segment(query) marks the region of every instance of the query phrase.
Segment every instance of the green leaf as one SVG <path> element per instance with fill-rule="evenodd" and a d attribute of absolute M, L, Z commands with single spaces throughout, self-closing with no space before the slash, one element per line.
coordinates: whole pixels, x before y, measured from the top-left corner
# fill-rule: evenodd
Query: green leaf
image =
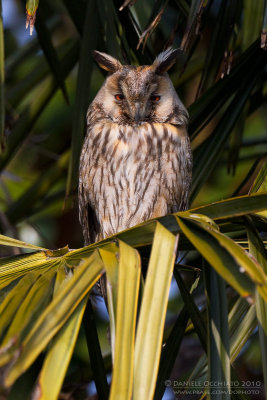
<path fill-rule="evenodd" d="M 24 45 L 19 47 L 16 52 L 11 52 L 13 53 L 8 55 L 5 61 L 5 68 L 7 77 L 11 76 L 22 63 L 22 62 L 26 60 L 37 52 L 39 48 L 37 38 L 32 38 L 32 40 L 28 41 Z M 54 24 L 51 24 L 51 27 L 54 27 Z"/>
<path fill-rule="evenodd" d="M 6 63 L 6 72 L 8 79 L 18 72 L 17 71 L 16 66 L 23 65 L 23 61 L 29 57 L 34 56 L 37 60 L 34 69 L 29 76 L 28 74 L 9 88 L 6 94 L 6 101 L 12 104 L 14 108 L 23 101 L 26 96 L 32 91 L 36 90 L 36 88 L 44 78 L 51 74 L 51 70 L 48 64 L 47 64 L 45 56 L 42 54 L 37 56 L 35 53 L 39 50 L 36 39 L 33 39 L 22 48 L 20 52 L 15 53 L 16 57 L 9 57 Z M 70 50 L 71 53 L 72 49 L 73 43 L 67 40 L 58 46 L 58 52 L 61 60 Z M 55 29 L 56 25 L 55 23 L 51 25 L 51 29 Z M 31 42 L 33 41 L 34 46 L 30 46 Z"/>
<path fill-rule="evenodd" d="M 118 282 L 117 287 L 118 293 L 116 311 L 115 344 L 114 365 L 111 388 L 110 400 L 119 398 L 127 400 L 132 398 L 133 375 L 134 367 L 134 344 L 136 325 L 137 306 L 140 280 L 140 257 L 136 250 L 119 240 L 119 253 Z"/>
<path fill-rule="evenodd" d="M 239 1 L 232 2 L 222 1 L 216 8 L 216 24 L 213 31 L 207 52 L 205 63 L 198 90 L 198 94 L 199 94 L 206 90 L 216 79 L 218 75 L 221 62 L 222 62 L 224 53 L 228 46 L 232 31 L 234 28 L 234 23 L 239 7 Z"/>
<path fill-rule="evenodd" d="M 164 392 L 166 388 L 165 382 L 170 376 L 172 370 L 180 348 L 182 341 L 184 337 L 186 327 L 188 322 L 189 316 L 185 306 L 184 306 L 178 316 L 170 334 L 166 342 L 162 351 L 157 382 L 154 398 L 154 400 L 160 400 L 163 398 Z"/>
<path fill-rule="evenodd" d="M 30 254 L 21 255 L 0 259 L 0 288 L 4 287 L 14 280 L 27 273 L 33 271 L 39 271 L 45 268 L 49 268 L 57 264 L 57 259 L 47 257 L 45 252 L 42 251 Z"/>
<path fill-rule="evenodd" d="M 64 79 L 60 63 L 58 58 L 57 53 L 53 45 L 50 33 L 46 25 L 44 17 L 43 6 L 40 6 L 38 11 L 39 15 L 36 22 L 35 26 L 38 37 L 39 43 L 54 76 L 55 80 L 60 88 L 65 99 L 67 104 L 69 104 L 69 101 Z"/>
<path fill-rule="evenodd" d="M 192 0 L 187 20 L 187 24 L 183 37 L 181 44 L 181 48 L 185 51 L 190 47 L 190 43 L 192 43 L 192 39 L 194 38 L 198 31 L 199 30 L 195 28 L 199 22 L 199 18 L 201 14 L 203 6 L 207 5 L 202 3 L 207 3 L 207 1 L 203 2 L 202 0 Z M 186 6 L 188 7 L 187 4 L 186 2 Z"/>
<path fill-rule="evenodd" d="M 247 71 L 251 69 L 255 63 L 255 60 L 262 56 L 258 41 L 256 41 L 241 55 L 238 61 L 231 71 L 230 75 L 220 80 L 209 89 L 189 107 L 188 111 L 190 116 L 189 131 L 191 138 L 195 140 L 202 130 L 207 124 L 224 106 L 238 89 L 240 86 L 240 76 L 244 77 L 247 75 Z"/>
<path fill-rule="evenodd" d="M 26 5 L 26 12 L 31 16 L 35 14 L 38 7 L 39 1 L 40 0 L 27 0 Z"/>
<path fill-rule="evenodd" d="M 13 319 L 20 305 L 27 294 L 36 280 L 39 274 L 39 271 L 35 271 L 25 275 L 15 286 L 5 297 L 3 301 L 1 302 L 0 307 L 0 315 L 1 337 L 7 327 Z"/>
<path fill-rule="evenodd" d="M 261 192 L 267 192 L 267 156 L 265 156 L 259 161 L 261 161 L 260 164 L 261 168 L 253 182 L 253 183 L 250 189 L 250 193 Z"/>
<path fill-rule="evenodd" d="M 259 284 L 264 283 L 264 277 L 260 274 L 258 266 L 247 256 L 242 248 L 237 245 L 230 239 L 212 228 L 194 221 L 193 219 L 177 217 L 178 222 L 182 231 L 200 253 L 209 263 L 228 283 L 244 297 L 252 296 L 254 293 L 254 286 L 251 280 L 252 279 Z M 240 269 L 249 272 L 250 278 L 239 270 Z M 255 271 L 255 277 L 253 274 Z"/>
<path fill-rule="evenodd" d="M 33 396 L 36 400 L 57 400 L 74 348 L 78 335 L 86 305 L 86 297 L 80 304 L 63 327 L 54 338 L 47 353 L 34 391 Z M 57 273 L 57 280 L 55 286 L 55 294 L 64 287 L 64 280 L 69 280 L 70 276 L 66 274 L 64 268 L 60 268 Z"/>
<path fill-rule="evenodd" d="M 70 159 L 66 192 L 68 196 L 77 186 L 78 176 L 79 162 L 83 139 L 86 129 L 86 114 L 89 104 L 88 98 L 93 70 L 93 61 L 91 53 L 96 46 L 99 31 L 98 24 L 98 18 L 96 12 L 96 1 L 88 1 L 87 6 L 86 13 L 84 22 L 83 35 L 80 48 L 79 67 L 77 81 L 73 120 L 72 131 L 71 154 Z"/>
<path fill-rule="evenodd" d="M 22 241 L 5 236 L 0 234 L 0 245 L 2 245 L 16 247 L 26 248 L 38 250 L 44 250 L 46 249 L 42 248 L 41 247 L 26 243 Z"/>
<path fill-rule="evenodd" d="M 86 340 L 90 358 L 92 372 L 96 387 L 99 398 L 104 400 L 108 399 L 109 387 L 107 381 L 104 362 L 101 351 L 98 335 L 93 309 L 90 298 L 86 307 L 84 319 L 84 327 L 86 336 Z"/>
<path fill-rule="evenodd" d="M 190 293 L 186 287 L 184 282 L 177 269 L 176 267 L 174 270 L 174 276 L 178 285 L 179 289 L 185 305 L 187 311 L 193 324 L 202 346 L 205 351 L 207 351 L 206 338 L 206 327 L 203 318 L 194 301 L 191 294 Z"/>
<path fill-rule="evenodd" d="M 160 22 L 161 19 L 164 12 L 169 1 L 170 0 L 159 0 L 157 1 L 156 1 L 151 13 L 151 14 L 144 30 L 142 34 L 139 39 L 139 41 L 137 45 L 138 50 L 143 41 L 143 47 L 142 45 L 143 52 L 149 37 Z"/>
<path fill-rule="evenodd" d="M 266 174 L 267 171 L 264 171 L 265 167 L 265 162 L 267 166 L 267 156 L 265 155 L 257 159 L 253 164 L 245 177 L 233 194 L 233 196 L 236 196 L 248 193 L 255 193 L 260 187 L 263 184 Z"/>
<path fill-rule="evenodd" d="M 240 353 L 246 343 L 255 329 L 257 325 L 256 309 L 255 305 L 251 305 L 244 317 L 240 321 L 239 319 L 239 324 L 237 328 L 232 336 L 230 340 L 230 347 L 231 363 L 235 362 L 234 361 Z"/>
<path fill-rule="evenodd" d="M 51 166 L 38 177 L 28 189 L 24 191 L 22 195 L 7 208 L 6 213 L 8 220 L 12 223 L 16 223 L 27 217 L 31 216 L 35 209 L 34 207 L 38 201 L 43 198 L 60 178 L 62 177 L 62 173 L 66 171 L 69 159 L 69 150 L 68 152 L 63 153 L 55 163 L 51 164 Z"/>
<path fill-rule="evenodd" d="M 242 146 L 242 142 L 244 131 L 246 119 L 246 117 L 248 113 L 248 102 L 247 102 L 236 123 L 236 125 L 233 130 L 231 135 L 230 136 L 229 145 L 228 158 L 227 167 L 228 173 L 232 173 L 232 175 L 235 175 L 235 173 L 239 157 L 240 150 Z"/>
<path fill-rule="evenodd" d="M 99 249 L 99 252 L 105 267 L 106 273 L 106 290 L 108 311 L 109 315 L 110 335 L 110 339 L 112 359 L 114 364 L 115 346 L 115 340 L 116 336 L 115 332 L 116 326 L 117 301 L 118 291 L 118 281 L 119 265 L 118 261 L 119 253 L 119 248 L 114 242 L 109 245 Z"/>
<path fill-rule="evenodd" d="M 114 5 L 112 0 L 98 0 L 97 2 L 99 19 L 101 20 L 102 29 L 105 31 L 103 33 L 106 37 L 106 44 L 107 52 L 110 54 L 116 55 L 116 57 L 120 58 L 121 50 L 118 40 L 117 30 L 118 20 L 116 12 Z"/>
<path fill-rule="evenodd" d="M 120 25 L 118 34 L 121 41 L 122 53 L 127 54 L 127 58 L 129 62 L 131 61 L 133 54 L 136 61 L 141 65 L 149 65 L 152 60 L 154 55 L 147 46 L 145 54 L 136 48 L 141 34 L 140 21 L 144 19 L 144 9 L 142 8 L 140 13 L 135 6 L 135 11 L 137 11 L 138 15 L 129 8 L 125 8 L 121 11 L 117 13 L 117 17 L 119 21 Z M 121 6 L 120 0 L 115 0 L 114 3 L 117 9 Z M 137 4 L 137 6 L 141 3 Z"/>
<path fill-rule="evenodd" d="M 28 27 L 30 23 L 30 35 L 32 35 L 34 25 L 36 17 L 37 7 L 38 9 L 39 0 L 27 0 L 26 5 L 26 30 Z"/>
<path fill-rule="evenodd" d="M 145 284 L 138 325 L 136 339 L 135 355 L 134 374 L 133 399 L 145 399 L 149 400 L 153 398 L 160 358 L 160 352 L 162 343 L 164 323 L 166 313 L 169 290 L 177 244 L 178 239 L 157 222 Z"/>
<path fill-rule="evenodd" d="M 56 273 L 56 269 L 52 267 L 41 274 L 36 280 L 28 291 L 24 298 L 21 302 L 19 307 L 16 312 L 16 314 L 13 318 L 8 330 L 0 346 L 6 346 L 15 336 L 16 340 L 16 345 L 20 345 L 23 339 L 30 329 L 36 319 L 43 311 L 47 305 L 51 298 L 53 289 L 54 277 Z"/>
<path fill-rule="evenodd" d="M 16 359 L 12 362 L 12 367 L 7 369 L 5 377 L 5 385 L 8 387 L 28 368 L 53 337 L 65 323 L 99 278 L 103 270 L 103 265 L 97 252 L 94 252 L 92 256 L 87 259 L 76 269 L 72 278 L 68 280 L 65 286 L 54 298 L 44 312 L 40 315 L 32 329 L 23 341 Z"/>
<path fill-rule="evenodd" d="M 264 15 L 262 27 L 261 38 L 261 47 L 262 49 L 266 50 L 267 46 L 267 4 L 265 1 L 264 8 Z"/>
<path fill-rule="evenodd" d="M 263 371 L 265 386 L 265 391 L 267 394 L 267 360 L 265 356 L 267 353 L 267 302 L 262 297 L 259 292 L 256 295 L 256 311 L 258 322 L 259 335 L 261 352 L 262 356 L 262 363 Z M 267 276 L 267 267 L 266 254 L 265 249 L 260 236 L 254 226 L 252 221 L 247 216 L 247 229 L 249 244 L 249 249 L 250 253 L 254 256 L 261 266 L 266 276 Z"/>
<path fill-rule="evenodd" d="M 118 281 L 119 265 L 118 261 L 119 253 L 119 247 L 114 242 L 109 245 L 99 249 L 99 252 L 105 267 L 106 273 L 106 290 L 108 311 L 110 320 L 109 322 L 110 326 L 110 339 L 112 359 L 114 364 L 115 344 L 115 340 L 116 336 L 115 331 L 117 306 L 118 286 Z"/>
<path fill-rule="evenodd" d="M 195 198 L 201 188 L 215 167 L 224 148 L 226 142 L 247 101 L 252 90 L 265 64 L 265 59 L 263 54 L 260 54 L 258 58 L 254 62 L 254 64 L 244 78 L 236 94 L 226 110 L 221 117 L 220 121 L 211 135 L 194 153 L 193 181 L 191 193 L 191 200 Z"/>
<path fill-rule="evenodd" d="M 135 332 L 137 305 L 140 277 L 140 259 L 137 251 L 119 240 L 119 247 L 113 243 L 99 250 L 101 256 L 107 272 L 107 295 L 110 320 L 111 346 L 113 359 L 114 369 L 111 388 L 110 399 L 116 398 L 116 395 L 126 399 L 131 398 L 132 394 L 134 351 L 133 351 Z"/>
<path fill-rule="evenodd" d="M 38 380 L 38 385 L 34 392 L 36 400 L 57 400 L 71 358 L 78 335 L 84 312 L 86 303 L 86 299 L 84 299 L 77 308 L 54 339 L 46 357 Z"/>
<path fill-rule="evenodd" d="M 69 15 L 73 22 L 76 28 L 80 35 L 82 35 L 84 27 L 84 23 L 86 12 L 86 3 L 82 2 L 83 1 L 73 2 L 73 0 L 63 0 L 64 3 L 68 11 Z"/>
<path fill-rule="evenodd" d="M 216 398 L 228 400 L 231 398 L 230 393 L 231 386 L 230 363 L 230 351 L 228 325 L 228 314 L 226 293 L 225 282 L 217 273 L 213 268 L 209 269 L 206 265 L 205 270 L 206 296 L 207 300 L 208 318 L 208 368 L 209 382 L 223 382 L 223 389 L 216 396 Z"/>
<path fill-rule="evenodd" d="M 59 87 L 53 79 L 48 78 L 45 82 L 39 95 L 32 104 L 27 104 L 23 110 L 13 130 L 11 135 L 9 135 L 7 142 L 7 148 L 4 155 L 0 159 L 0 170 L 3 170 L 18 150 L 23 142 L 29 135 L 33 126 Z M 62 68 L 62 74 L 64 78 L 66 77 L 75 65 L 77 58 L 77 45 L 76 41 L 66 56 L 61 60 Z"/>
<path fill-rule="evenodd" d="M 232 335 L 236 329 L 239 323 L 239 322 L 248 310 L 250 306 L 248 302 L 243 298 L 238 296 L 232 307 L 230 311 L 228 316 L 228 320 L 230 335 Z"/>
<path fill-rule="evenodd" d="M 244 6 L 243 10 L 244 10 L 242 30 L 241 41 L 241 46 L 243 51 L 255 40 L 259 37 L 261 30 L 262 22 L 263 18 L 262 17 L 264 12 L 265 0 L 259 0 L 256 2 L 253 0 L 244 0 Z"/>
<path fill-rule="evenodd" d="M 212 219 L 218 220 L 241 216 L 250 213 L 257 213 L 267 209 L 267 193 L 262 193 L 258 194 L 254 194 L 236 197 L 212 203 L 199 207 L 191 209 L 182 213 L 178 213 L 177 216 L 182 215 L 199 214 L 203 214 L 207 216 Z"/>

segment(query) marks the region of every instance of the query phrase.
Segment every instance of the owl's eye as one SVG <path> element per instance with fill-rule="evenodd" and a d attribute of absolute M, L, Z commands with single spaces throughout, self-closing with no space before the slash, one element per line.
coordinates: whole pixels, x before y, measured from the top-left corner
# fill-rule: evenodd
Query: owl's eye
<path fill-rule="evenodd" d="M 152 95 L 150 98 L 150 100 L 154 102 L 158 102 L 160 100 L 160 96 L 158 95 Z"/>
<path fill-rule="evenodd" d="M 117 94 L 114 96 L 117 101 L 122 101 L 124 98 L 125 97 L 121 94 Z"/>

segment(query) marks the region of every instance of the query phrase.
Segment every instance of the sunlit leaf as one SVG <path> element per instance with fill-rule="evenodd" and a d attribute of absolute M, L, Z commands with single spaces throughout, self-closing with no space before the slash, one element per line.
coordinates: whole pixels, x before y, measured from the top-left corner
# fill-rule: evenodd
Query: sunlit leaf
<path fill-rule="evenodd" d="M 112 243 L 109 245 L 99 249 L 99 252 L 104 263 L 107 276 L 106 279 L 106 288 L 107 302 L 110 321 L 109 323 L 110 327 L 110 331 L 111 351 L 113 361 L 114 363 L 115 345 L 115 340 L 116 336 L 115 332 L 116 326 L 117 304 L 118 290 L 118 284 L 119 262 L 119 249 L 116 243 Z"/>
<path fill-rule="evenodd" d="M 144 398 L 148 400 L 153 398 L 160 358 L 160 352 L 163 333 L 164 323 L 166 312 L 169 289 L 177 244 L 176 237 L 169 232 L 161 225 L 157 223 L 145 284 L 139 320 L 137 329 L 135 355 L 133 397 L 134 400 Z"/>
<path fill-rule="evenodd" d="M 244 250 L 227 237 L 219 232 L 211 228 L 207 228 L 204 224 L 195 223 L 193 219 L 183 218 L 177 217 L 179 224 L 183 232 L 194 245 L 202 255 L 224 279 L 238 291 L 241 295 L 246 297 L 254 295 L 254 286 L 251 280 L 252 279 L 259 285 L 265 284 L 265 278 L 260 271 L 259 267 L 253 262 L 249 256 L 245 254 Z M 250 278 L 244 273 L 245 271 L 249 274 Z"/>
<path fill-rule="evenodd" d="M 25 336 L 29 331 L 33 323 L 36 319 L 44 310 L 51 298 L 52 294 L 54 280 L 53 279 L 56 274 L 56 270 L 53 268 L 51 268 L 41 274 L 32 285 L 29 289 L 24 298 L 22 299 L 18 309 L 16 311 L 16 315 L 14 316 L 6 334 L 5 335 L 1 346 L 5 346 L 15 337 L 18 345 L 20 344 Z"/>
<path fill-rule="evenodd" d="M 127 400 L 132 398 L 133 373 L 134 367 L 134 344 L 136 325 L 137 304 L 139 291 L 140 277 L 140 258 L 136 250 L 122 242 L 119 242 L 118 291 L 116 314 L 115 341 L 114 367 L 111 387 L 110 400 L 120 398 Z"/>
<path fill-rule="evenodd" d="M 267 198 L 267 193 L 262 193 L 258 194 L 254 194 L 236 197 L 231 198 L 216 202 L 206 205 L 188 210 L 183 214 L 188 215 L 192 213 L 197 214 L 203 214 L 207 216 L 212 219 L 225 219 L 231 217 L 235 217 L 244 215 L 250 213 L 256 213 L 260 211 L 266 210 Z"/>
<path fill-rule="evenodd" d="M 10 246 L 17 247 L 33 249 L 38 250 L 43 250 L 45 249 L 38 246 L 26 243 L 22 241 L 5 236 L 0 234 L 0 245 Z"/>
<path fill-rule="evenodd" d="M 63 327 L 55 337 L 46 355 L 44 363 L 33 395 L 34 399 L 43 400 L 47 399 L 52 400 L 57 400 L 72 354 L 82 320 L 86 304 L 86 297 L 80 304 Z M 64 289 L 64 280 L 70 279 L 71 275 L 67 275 L 63 267 L 57 271 L 57 279 L 55 285 L 55 295 L 63 287 Z"/>
<path fill-rule="evenodd" d="M 4 298 L 0 305 L 0 316 L 1 336 L 5 331 L 7 327 L 13 319 L 14 316 L 23 300 L 27 294 L 40 273 L 37 271 L 26 274 Z"/>
<path fill-rule="evenodd" d="M 53 258 L 48 258 L 44 252 L 39 252 L 32 254 L 28 254 L 10 257 L 0 260 L 0 288 L 6 287 L 9 283 L 22 276 L 29 272 L 36 271 L 40 271 L 51 267 L 55 267 L 57 263 L 57 259 Z"/>
<path fill-rule="evenodd" d="M 5 380 L 5 385 L 10 386 L 32 363 L 53 337 L 65 323 L 99 278 L 103 270 L 103 265 L 99 257 L 97 252 L 81 264 L 76 270 L 72 279 L 68 280 L 65 286 L 54 298 L 44 312 L 40 315 L 32 329 L 22 343 L 19 353 L 13 363 L 12 368 L 6 371 Z"/>

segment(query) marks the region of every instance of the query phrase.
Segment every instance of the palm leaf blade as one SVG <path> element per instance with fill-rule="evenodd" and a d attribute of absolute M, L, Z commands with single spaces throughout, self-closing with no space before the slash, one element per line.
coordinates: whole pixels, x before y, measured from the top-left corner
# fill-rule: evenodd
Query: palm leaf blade
<path fill-rule="evenodd" d="M 145 285 L 137 332 L 136 341 L 134 375 L 133 398 L 138 399 L 143 398 L 152 399 L 155 388 L 156 378 L 160 354 L 160 350 L 163 332 L 164 316 L 165 316 L 169 289 L 171 279 L 175 253 L 177 244 L 176 238 L 161 225 L 157 223 Z"/>

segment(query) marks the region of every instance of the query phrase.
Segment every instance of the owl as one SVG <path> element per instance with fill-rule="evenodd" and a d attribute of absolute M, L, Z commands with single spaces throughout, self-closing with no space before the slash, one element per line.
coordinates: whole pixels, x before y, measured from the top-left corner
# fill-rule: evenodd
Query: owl
<path fill-rule="evenodd" d="M 87 115 L 87 131 L 80 158 L 79 185 L 79 212 L 85 243 L 89 244 L 102 239 L 147 220 L 186 209 L 187 205 L 191 181 L 192 158 L 189 138 L 187 132 L 188 113 L 178 96 L 167 73 L 176 60 L 178 50 L 168 49 L 157 56 L 152 65 L 139 66 L 123 65 L 118 60 L 107 54 L 94 50 L 94 57 L 99 66 L 110 73 L 89 107 Z"/>

